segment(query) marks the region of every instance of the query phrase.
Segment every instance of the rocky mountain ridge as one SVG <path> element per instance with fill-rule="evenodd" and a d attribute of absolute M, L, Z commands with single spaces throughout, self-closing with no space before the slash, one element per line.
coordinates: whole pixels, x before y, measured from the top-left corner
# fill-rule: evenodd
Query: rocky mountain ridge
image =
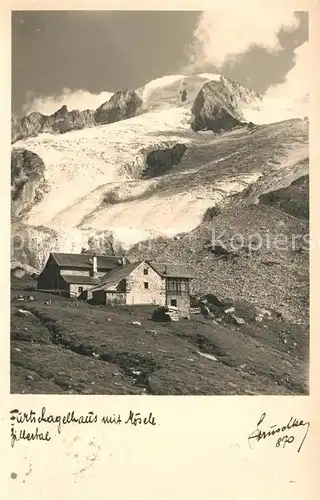
<path fill-rule="evenodd" d="M 157 93 L 157 87 L 149 89 L 147 86 L 134 90 L 127 89 L 121 90 L 112 95 L 109 101 L 101 104 L 97 109 L 73 110 L 69 111 L 65 104 L 50 116 L 34 111 L 20 119 L 13 115 L 11 121 L 11 131 L 12 143 L 27 137 L 35 136 L 41 133 L 62 134 L 75 130 L 113 123 L 120 120 L 131 118 L 149 110 L 152 105 L 149 98 Z M 248 103 L 261 100 L 260 95 L 251 89 L 246 89 L 238 83 L 226 78 L 222 75 L 212 75 L 216 78 L 210 81 L 210 74 L 207 79 L 198 77 L 181 78 L 180 85 L 184 91 L 185 98 L 181 100 L 181 92 L 177 91 L 176 95 L 170 104 L 188 105 L 188 86 L 191 87 L 191 94 L 194 99 L 193 79 L 199 92 L 192 110 L 193 116 L 191 124 L 196 121 L 199 131 L 199 114 L 205 122 L 213 123 L 216 117 L 219 123 L 211 129 L 220 132 L 220 127 L 221 114 L 226 118 L 224 122 L 228 129 L 240 124 L 233 118 L 238 117 L 244 118 L 240 108 L 242 103 Z M 231 120 L 226 120 L 230 114 Z M 168 98 L 163 100 L 168 103 Z M 208 83 L 203 83 L 208 79 Z M 214 100 L 215 105 L 211 104 Z"/>
<path fill-rule="evenodd" d="M 95 110 L 88 109 L 80 111 L 76 110 L 68 111 L 66 104 L 51 115 L 45 115 L 39 112 L 33 112 L 19 119 L 13 115 L 11 124 L 12 130 L 12 143 L 27 137 L 35 136 L 41 133 L 63 134 L 71 131 L 110 123 L 135 116 L 140 113 L 142 102 L 135 91 L 126 89 L 118 92 L 113 95 L 108 102 L 102 104 Z"/>

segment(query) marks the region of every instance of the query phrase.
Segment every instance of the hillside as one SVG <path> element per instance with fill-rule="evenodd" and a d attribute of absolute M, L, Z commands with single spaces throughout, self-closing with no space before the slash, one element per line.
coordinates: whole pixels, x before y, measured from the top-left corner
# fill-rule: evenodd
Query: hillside
<path fill-rule="evenodd" d="M 236 312 L 245 320 L 239 327 L 228 320 L 228 315 L 224 313 L 225 306 L 214 308 L 214 319 L 194 314 L 191 320 L 171 323 L 158 323 L 151 320 L 152 308 L 143 306 L 121 307 L 92 306 L 81 301 L 76 308 L 72 300 L 53 295 L 51 305 L 44 304 L 48 296 L 40 292 L 26 291 L 26 287 L 34 284 L 31 280 L 12 278 L 11 350 L 11 392 L 28 394 L 96 394 L 213 395 L 291 395 L 308 393 L 308 335 L 302 327 L 291 323 L 272 311 L 261 311 L 244 302 L 235 302 Z M 31 313 L 26 316 L 20 316 L 18 310 L 21 304 L 15 300 L 20 293 L 33 295 L 35 301 L 22 305 Z"/>

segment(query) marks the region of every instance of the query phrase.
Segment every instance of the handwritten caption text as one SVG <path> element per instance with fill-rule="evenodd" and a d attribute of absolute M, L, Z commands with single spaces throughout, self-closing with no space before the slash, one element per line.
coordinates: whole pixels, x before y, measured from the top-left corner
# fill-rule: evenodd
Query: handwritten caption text
<path fill-rule="evenodd" d="M 104 415 L 100 416 L 93 411 L 89 411 L 85 414 L 78 414 L 73 410 L 62 415 L 49 413 L 44 406 L 39 413 L 33 409 L 27 412 L 23 412 L 18 409 L 14 409 L 10 411 L 11 428 L 11 444 L 12 448 L 19 440 L 30 441 L 51 441 L 53 434 L 52 427 L 53 425 L 59 434 L 61 433 L 63 426 L 73 424 L 82 425 L 103 424 L 116 425 L 147 426 L 152 427 L 158 425 L 151 411 L 148 415 L 143 415 L 139 412 L 135 412 L 131 410 L 124 416 L 118 414 Z M 26 425 L 29 429 L 30 424 L 33 426 L 31 430 L 27 429 Z"/>

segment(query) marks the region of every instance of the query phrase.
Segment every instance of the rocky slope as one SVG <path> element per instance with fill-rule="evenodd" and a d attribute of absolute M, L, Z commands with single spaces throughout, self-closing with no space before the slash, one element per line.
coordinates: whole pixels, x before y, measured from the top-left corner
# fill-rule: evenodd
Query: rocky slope
<path fill-rule="evenodd" d="M 213 216 L 212 221 L 203 221 L 194 231 L 179 234 L 172 238 L 159 238 L 140 243 L 131 248 L 128 255 L 129 260 L 135 261 L 144 258 L 156 261 L 161 260 L 171 263 L 179 261 L 195 271 L 195 276 L 191 284 L 192 293 L 197 296 L 207 293 L 214 293 L 223 298 L 240 299 L 260 307 L 278 311 L 289 321 L 302 324 L 307 331 L 309 319 L 309 225 L 305 218 L 298 218 L 278 209 L 270 204 L 241 204 L 239 199 L 234 201 Z M 308 188 L 304 190 L 303 203 L 301 193 L 300 204 L 306 207 L 308 203 Z M 281 200 L 285 200 L 292 186 L 281 190 Z M 279 191 L 274 191 L 275 195 L 280 198 Z"/>

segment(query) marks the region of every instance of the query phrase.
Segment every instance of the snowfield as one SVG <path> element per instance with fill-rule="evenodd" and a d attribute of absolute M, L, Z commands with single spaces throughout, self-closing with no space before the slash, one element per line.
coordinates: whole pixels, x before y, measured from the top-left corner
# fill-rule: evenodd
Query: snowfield
<path fill-rule="evenodd" d="M 32 225 L 41 225 L 52 226 L 51 221 L 64 211 L 64 216 L 58 221 L 65 227 L 71 227 L 67 211 L 75 205 L 81 211 L 81 200 L 101 186 L 111 185 L 116 182 L 125 182 L 131 178 L 129 172 L 134 171 L 143 166 L 144 158 L 140 151 L 145 148 L 151 147 L 156 149 L 162 146 L 165 148 L 178 142 L 189 143 L 193 134 L 188 125 L 189 114 L 187 108 L 175 108 L 170 110 L 163 110 L 147 113 L 134 118 L 98 127 L 90 128 L 58 135 L 46 134 L 16 142 L 13 147 L 23 147 L 38 154 L 44 160 L 46 167 L 46 180 L 49 190 L 44 200 L 31 210 L 28 217 L 28 223 Z M 166 134 L 174 132 L 169 139 Z M 77 223 L 85 216 L 83 212 Z"/>
<path fill-rule="evenodd" d="M 208 81 L 220 81 L 221 79 L 221 74 L 205 73 L 201 73 L 203 74 L 199 74 L 198 76 L 207 80 Z"/>

